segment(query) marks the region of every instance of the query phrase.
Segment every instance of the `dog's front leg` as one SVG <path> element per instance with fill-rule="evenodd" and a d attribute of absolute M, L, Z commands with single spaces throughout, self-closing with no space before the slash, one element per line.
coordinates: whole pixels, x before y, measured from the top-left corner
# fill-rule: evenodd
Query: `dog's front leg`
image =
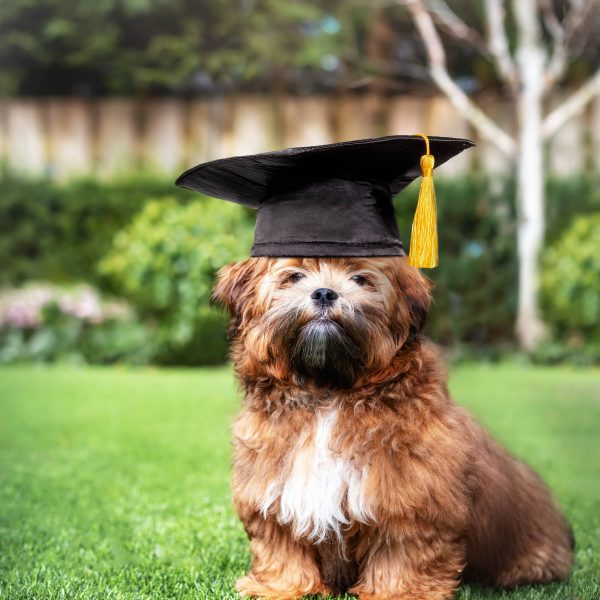
<path fill-rule="evenodd" d="M 372 532 L 361 541 L 358 551 L 360 566 L 359 579 L 350 592 L 358 595 L 361 600 L 451 600 L 458 586 L 465 562 L 465 552 L 462 543 L 457 541 L 458 537 L 446 531 L 438 531 L 430 524 L 412 522 L 402 529 L 392 527 L 389 531 Z"/>
<path fill-rule="evenodd" d="M 257 513 L 250 521 L 245 523 L 246 530 L 251 539 L 250 546 L 252 557 L 252 566 L 249 573 L 237 581 L 236 590 L 244 597 L 262 598 L 284 600 L 299 598 L 312 594 L 328 595 L 330 591 L 323 582 L 316 561 L 314 551 L 310 546 L 304 546 L 294 539 L 289 530 L 282 527 L 272 518 L 265 519 Z"/>

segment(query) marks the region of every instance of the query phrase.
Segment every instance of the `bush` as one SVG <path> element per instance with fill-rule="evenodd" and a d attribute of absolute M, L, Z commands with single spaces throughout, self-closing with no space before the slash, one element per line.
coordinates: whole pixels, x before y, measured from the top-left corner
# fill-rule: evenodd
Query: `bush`
<path fill-rule="evenodd" d="M 515 240 L 515 216 L 513 187 L 510 181 L 502 180 L 493 183 L 484 177 L 468 177 L 436 182 L 438 195 L 439 265 L 437 269 L 423 271 L 435 284 L 434 303 L 426 331 L 434 340 L 452 346 L 462 342 L 478 347 L 512 340 L 516 307 L 517 267 Z M 419 188 L 418 180 L 397 198 L 400 234 L 409 249 L 411 226 Z"/>
<path fill-rule="evenodd" d="M 153 357 L 152 332 L 142 325 L 135 317 L 130 307 L 122 302 L 104 299 L 90 286 L 82 285 L 66 288 L 48 284 L 34 284 L 24 288 L 4 290 L 0 293 L 0 363 L 69 361 L 102 364 L 121 362 L 132 364 L 144 364 Z"/>
<path fill-rule="evenodd" d="M 581 351 L 584 346 L 600 345 L 600 213 L 578 217 L 556 242 L 546 249 L 543 259 L 543 272 L 541 282 L 541 299 L 545 316 L 552 329 L 553 338 Z M 591 355 L 600 356 L 597 348 Z M 556 348 L 554 353 L 559 354 Z"/>
<path fill-rule="evenodd" d="M 509 178 L 471 176 L 458 179 L 437 181 L 440 252 L 440 268 L 424 272 L 436 285 L 434 295 L 435 301 L 428 326 L 428 333 L 437 341 L 450 346 L 465 343 L 487 357 L 490 345 L 506 347 L 512 341 L 517 308 L 518 274 L 516 228 L 515 181 Z M 549 177 L 546 185 L 547 201 L 547 244 L 553 244 L 578 215 L 597 213 L 600 209 L 600 179 L 584 175 L 568 178 Z M 397 198 L 400 232 L 403 240 L 409 241 L 412 218 L 416 204 L 419 186 L 418 180 Z M 552 321 L 553 315 L 547 317 Z"/>
<path fill-rule="evenodd" d="M 19 179 L 8 177 L 3 179 L 0 200 L 0 285 L 7 286 L 19 285 L 28 280 L 43 280 L 73 282 L 86 280 L 97 283 L 96 264 L 109 250 L 115 233 L 127 224 L 144 205 L 148 198 L 172 195 L 174 187 L 173 182 L 145 177 L 138 177 L 109 183 L 88 179 L 59 184 L 46 179 Z M 192 196 L 182 190 L 178 197 L 183 199 Z"/>
<path fill-rule="evenodd" d="M 546 184 L 546 200 L 547 204 L 546 219 L 547 226 L 546 237 L 546 243 L 551 246 L 563 233 L 578 216 L 593 214 L 600 212 L 600 175 L 590 176 L 581 175 L 566 178 L 550 177 Z"/>
<path fill-rule="evenodd" d="M 168 338 L 163 337 L 155 359 L 158 364 L 165 365 L 195 366 L 204 365 L 213 365 L 222 364 L 227 358 L 229 346 L 226 334 L 228 319 L 226 315 L 209 307 L 200 307 L 194 325 L 194 333 L 188 341 L 183 343 L 172 341 Z"/>
<path fill-rule="evenodd" d="M 600 212 L 600 182 L 597 176 L 578 176 L 567 178 L 551 177 L 547 183 L 547 217 L 546 250 L 542 258 L 541 299 L 542 309 L 550 331 L 550 339 L 538 347 L 532 357 L 535 361 L 547 364 L 567 363 L 584 366 L 600 363 L 600 314 L 596 312 L 599 300 L 599 260 L 596 255 L 600 246 L 598 242 L 598 216 Z M 596 327 L 592 326 L 595 312 Z"/>
<path fill-rule="evenodd" d="M 47 180 L 4 179 L 0 199 L 0 285 L 14 285 L 32 279 L 66 282 L 87 280 L 106 292 L 125 294 L 141 310 L 144 317 L 167 320 L 161 332 L 159 361 L 172 363 L 190 359 L 214 361 L 225 353 L 225 340 L 220 328 L 224 318 L 207 311 L 207 298 L 214 270 L 229 260 L 247 256 L 254 212 L 218 201 L 213 202 L 174 187 L 173 182 L 144 177 L 105 183 L 88 179 L 60 185 Z M 437 179 L 440 245 L 440 268 L 424 272 L 436 282 L 435 301 L 427 332 L 437 341 L 449 345 L 469 344 L 469 351 L 488 352 L 489 347 L 512 343 L 517 291 L 517 263 L 514 198 L 514 183 L 511 179 L 469 176 L 451 180 Z M 600 212 L 600 182 L 598 177 L 580 176 L 566 179 L 551 178 L 547 184 L 547 243 L 553 244 L 578 214 Z M 158 216 L 143 233 L 141 247 L 133 235 L 132 222 L 150 199 L 166 200 L 174 209 L 189 199 L 206 209 L 191 208 L 190 223 L 181 225 L 189 242 L 182 251 L 186 259 L 178 260 L 174 247 L 175 237 Z M 407 244 L 419 186 L 418 180 L 397 198 L 400 233 Z M 165 257 L 162 266 L 142 254 L 136 257 L 126 242 L 112 251 L 114 234 L 125 228 L 133 249 L 143 247 Z M 219 239 L 221 222 L 229 228 L 226 238 L 232 245 L 239 232 L 243 238 L 236 253 L 211 242 L 210 236 Z M 97 265 L 110 252 L 117 261 L 109 277 L 98 272 Z M 127 256 L 128 267 L 117 267 L 119 252 Z M 190 256 L 203 267 L 181 267 Z M 191 332 L 204 331 L 203 343 Z M 193 219 L 199 219 L 196 233 L 191 232 Z M 173 280 L 163 274 L 174 268 Z M 208 338 L 214 339 L 215 349 L 209 349 Z M 133 269 L 138 258 L 147 263 Z M 151 240 L 150 229 L 157 235 Z"/>
<path fill-rule="evenodd" d="M 151 317 L 158 323 L 160 344 L 159 359 L 162 363 L 192 364 L 222 362 L 226 355 L 225 322 L 223 317 L 209 309 L 209 300 L 216 271 L 224 264 L 247 257 L 252 241 L 253 229 L 252 222 L 241 207 L 220 201 L 204 198 L 187 205 L 180 205 L 173 199 L 150 201 L 129 225 L 116 235 L 111 251 L 100 263 L 100 272 L 108 277 L 119 293 L 134 303 L 144 316 Z"/>
<path fill-rule="evenodd" d="M 592 341 L 583 343 L 578 338 L 574 338 L 568 341 L 549 340 L 541 344 L 531 355 L 533 362 L 546 365 L 565 364 L 586 367 L 600 364 L 600 343 Z"/>

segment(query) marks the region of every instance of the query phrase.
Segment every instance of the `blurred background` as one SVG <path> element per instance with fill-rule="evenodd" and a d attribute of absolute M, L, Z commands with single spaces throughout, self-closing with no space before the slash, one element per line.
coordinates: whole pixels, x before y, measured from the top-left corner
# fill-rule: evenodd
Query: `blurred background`
<path fill-rule="evenodd" d="M 478 146 L 443 167 L 437 174 L 441 267 L 428 273 L 437 283 L 436 302 L 428 333 L 456 356 L 494 359 L 519 349 L 536 362 L 600 362 L 600 85 L 600 19 L 596 1 L 528 1 L 509 9 L 500 1 L 375 2 L 243 0 L 200 1 L 170 0 L 4 0 L 0 7 L 0 287 L 0 362 L 47 361 L 187 365 L 215 364 L 227 360 L 223 318 L 209 307 L 209 292 L 216 268 L 247 256 L 251 242 L 253 213 L 177 190 L 172 183 L 179 172 L 199 162 L 225 156 L 368 137 L 419 132 L 472 138 Z M 397 199 L 401 234 L 408 243 L 418 183 Z"/>
<path fill-rule="evenodd" d="M 567 582 L 503 592 L 462 585 L 456 600 L 600 599 L 600 143 L 600 6 L 594 0 L 1 0 L 0 11 L 0 598 L 154 598 L 235 599 L 234 582 L 248 568 L 247 540 L 232 508 L 229 491 L 230 425 L 240 401 L 227 360 L 226 319 L 208 302 L 216 271 L 224 264 L 248 257 L 253 234 L 254 211 L 175 188 L 174 179 L 187 167 L 220 157 L 375 136 L 418 133 L 471 138 L 477 146 L 436 170 L 440 243 L 440 268 L 424 271 L 436 283 L 434 307 L 426 330 L 450 358 L 450 391 L 513 452 L 536 468 L 551 488 L 573 526 L 577 542 L 574 576 Z M 402 239 L 408 244 L 419 184 L 417 180 L 395 199 Z"/>

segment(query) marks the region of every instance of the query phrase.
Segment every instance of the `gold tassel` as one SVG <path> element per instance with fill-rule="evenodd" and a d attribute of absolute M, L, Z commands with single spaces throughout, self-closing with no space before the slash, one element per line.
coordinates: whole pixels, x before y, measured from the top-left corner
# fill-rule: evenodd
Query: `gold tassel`
<path fill-rule="evenodd" d="M 422 178 L 417 206 L 412 226 L 409 257 L 409 264 L 414 267 L 423 268 L 435 268 L 438 264 L 438 243 L 436 198 L 433 180 L 434 157 L 430 154 L 429 139 L 425 134 L 415 134 L 420 136 L 425 140 L 426 148 L 426 154 L 421 157 L 420 162 L 422 173 Z"/>

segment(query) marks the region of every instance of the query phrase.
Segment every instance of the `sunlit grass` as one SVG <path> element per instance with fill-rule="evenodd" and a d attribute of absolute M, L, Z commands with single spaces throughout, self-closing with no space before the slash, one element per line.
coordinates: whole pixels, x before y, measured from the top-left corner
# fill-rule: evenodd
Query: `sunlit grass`
<path fill-rule="evenodd" d="M 0 369 L 0 597 L 14 598 L 234 598 L 233 583 L 248 567 L 247 540 L 231 506 L 229 491 L 230 439 L 229 425 L 239 402 L 230 369 L 180 370 L 139 370 L 11 367 Z M 464 587 L 459 599 L 600 599 L 600 371 L 469 365 L 454 368 L 450 386 L 457 400 L 471 409 L 504 443 L 538 469 L 555 492 L 573 524 L 577 539 L 577 562 L 572 582 L 505 592 Z"/>

